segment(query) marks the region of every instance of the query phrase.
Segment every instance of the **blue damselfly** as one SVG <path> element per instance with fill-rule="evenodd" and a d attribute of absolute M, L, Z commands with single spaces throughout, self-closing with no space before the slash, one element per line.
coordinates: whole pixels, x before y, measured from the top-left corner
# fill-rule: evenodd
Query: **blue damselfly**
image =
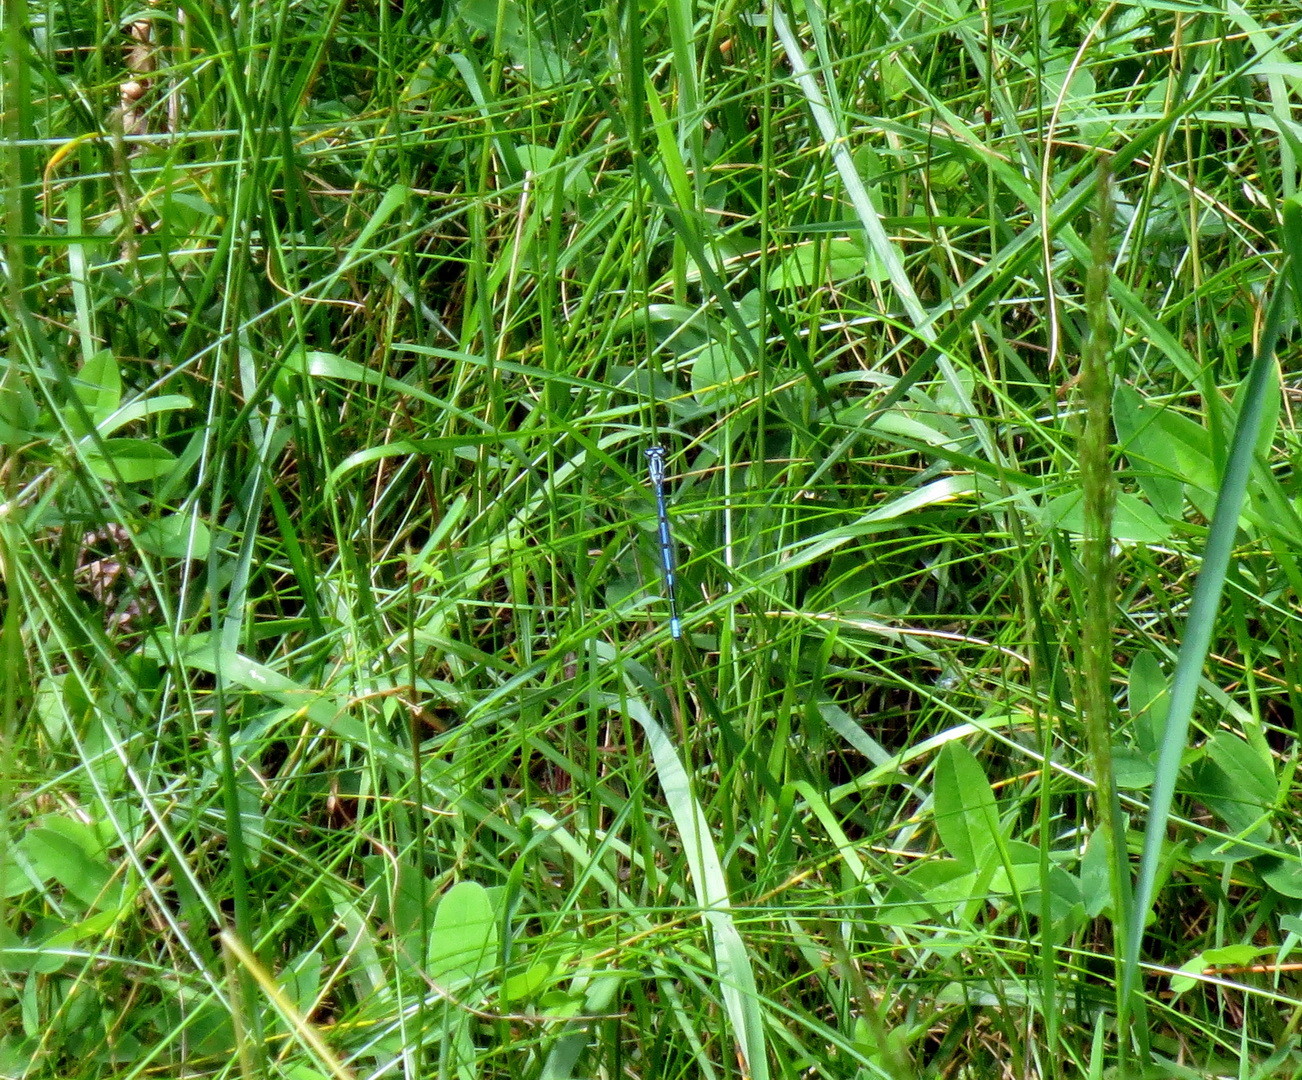
<path fill-rule="evenodd" d="M 664 580 L 664 590 L 670 613 L 670 632 L 674 640 L 681 639 L 681 626 L 676 603 L 676 569 L 665 490 L 665 448 L 657 445 L 646 449 L 649 473 L 656 501 L 661 568 Z"/>

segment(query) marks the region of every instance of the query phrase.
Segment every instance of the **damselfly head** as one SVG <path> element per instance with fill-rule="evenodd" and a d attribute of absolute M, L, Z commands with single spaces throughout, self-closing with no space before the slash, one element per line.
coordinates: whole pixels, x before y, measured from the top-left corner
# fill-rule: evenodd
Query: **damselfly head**
<path fill-rule="evenodd" d="M 663 482 L 665 475 L 665 464 L 666 452 L 664 447 L 657 445 L 646 448 L 645 454 L 648 460 L 648 468 L 653 483 L 658 484 Z"/>

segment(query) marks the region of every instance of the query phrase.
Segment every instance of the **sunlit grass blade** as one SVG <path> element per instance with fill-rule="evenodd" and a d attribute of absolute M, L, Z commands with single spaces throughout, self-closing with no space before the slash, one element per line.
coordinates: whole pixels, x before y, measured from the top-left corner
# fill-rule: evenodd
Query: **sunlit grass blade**
<path fill-rule="evenodd" d="M 733 918 L 730 894 L 709 824 L 695 795 L 676 748 L 642 701 L 631 700 L 624 706 L 644 729 L 659 783 L 679 834 L 703 920 L 711 935 L 720 989 L 740 1053 L 752 1080 L 767 1080 L 769 1073 L 764 1009 L 746 946 Z"/>
<path fill-rule="evenodd" d="M 1239 528 L 1240 517 L 1256 455 L 1264 406 L 1271 381 L 1277 377 L 1275 349 L 1290 296 L 1289 272 L 1277 277 L 1267 308 L 1257 348 L 1246 378 L 1246 389 L 1235 425 L 1232 446 L 1220 487 L 1172 679 L 1168 708 L 1151 795 L 1125 953 L 1121 990 L 1123 1003 L 1136 991 L 1143 938 L 1153 899 L 1173 797 L 1206 659 L 1215 631 L 1218 609 Z M 1286 256 L 1289 263 L 1296 258 L 1296 248 Z"/>

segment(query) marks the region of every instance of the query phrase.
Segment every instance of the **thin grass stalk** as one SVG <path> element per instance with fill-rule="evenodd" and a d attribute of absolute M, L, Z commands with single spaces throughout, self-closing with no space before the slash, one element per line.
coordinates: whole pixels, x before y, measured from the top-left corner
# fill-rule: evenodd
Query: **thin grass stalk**
<path fill-rule="evenodd" d="M 7 675 L 0 682 L 0 828 L 4 828 L 3 836 L 8 838 L 10 825 L 9 812 L 13 799 L 11 779 L 14 775 L 15 739 L 18 728 L 19 704 L 18 688 L 28 682 L 20 676 L 26 667 L 21 631 L 22 613 L 15 563 L 14 528 L 7 518 L 11 510 L 10 486 L 0 469 L 0 495 L 5 501 L 0 504 L 0 585 L 3 607 L 0 617 L 0 660 Z M 0 876 L 7 875 L 9 854 L 8 844 L 0 844 Z M 8 926 L 8 911 L 5 897 L 0 896 L 0 926 Z"/>
<path fill-rule="evenodd" d="M 10 317 L 20 324 L 26 323 L 26 289 L 29 279 L 27 254 L 24 239 L 33 236 L 36 231 L 34 195 L 35 173 L 33 154 L 32 94 L 29 49 L 29 20 L 26 0 L 5 0 L 4 9 L 3 63 L 4 75 L 4 134 L 10 145 L 6 149 L 6 268 L 11 302 Z"/>
<path fill-rule="evenodd" d="M 23 236 L 34 234 L 34 208 L 27 181 L 33 175 L 31 149 L 21 144 L 30 134 L 30 109 L 17 107 L 16 102 L 31 102 L 28 48 L 29 27 L 26 0 L 6 0 L 4 7 L 3 47 L 4 135 L 9 144 L 5 154 L 6 273 L 8 278 L 11 362 L 16 361 L 19 350 L 13 343 L 29 341 L 31 326 L 26 309 L 27 261 Z M 11 453 L 0 461 L 0 586 L 3 590 L 3 611 L 0 615 L 0 662 L 6 675 L 0 682 L 0 815 L 1 839 L 9 836 L 9 808 L 12 803 L 11 781 L 20 707 L 19 688 L 30 683 L 21 674 L 27 669 L 22 638 L 23 614 L 16 569 L 17 549 L 15 519 L 21 512 L 14 499 L 20 457 Z M 0 878 L 7 872 L 8 844 L 0 842 Z M 8 926 L 5 899 L 0 896 L 0 926 Z"/>
<path fill-rule="evenodd" d="M 1129 908 L 1128 859 L 1114 772 L 1112 745 L 1114 706 L 1111 689 L 1113 628 L 1115 599 L 1115 559 L 1112 552 L 1116 484 L 1111 461 L 1112 432 L 1110 351 L 1111 327 L 1107 300 L 1110 274 L 1109 249 L 1113 212 L 1110 175 L 1104 163 L 1098 177 L 1098 210 L 1091 240 L 1091 263 L 1087 272 L 1086 301 L 1089 335 L 1082 353 L 1081 390 L 1085 413 L 1079 448 L 1085 530 L 1083 552 L 1085 609 L 1081 630 L 1082 684 L 1087 735 L 1092 763 L 1098 825 L 1110 856 L 1110 889 L 1115 922 L 1114 955 L 1119 969 L 1121 962 L 1120 943 L 1125 940 L 1125 921 Z M 1123 1072 L 1128 1040 L 1123 1024 L 1118 1036 Z M 1119 1018 L 1126 1016 L 1119 1000 Z"/>

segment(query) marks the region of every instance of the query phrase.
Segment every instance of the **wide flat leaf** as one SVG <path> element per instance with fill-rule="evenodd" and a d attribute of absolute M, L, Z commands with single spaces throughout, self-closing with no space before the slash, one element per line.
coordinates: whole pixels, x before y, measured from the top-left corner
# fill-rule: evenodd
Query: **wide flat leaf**
<path fill-rule="evenodd" d="M 1292 899 L 1302 899 L 1302 864 L 1295 854 L 1291 853 L 1285 857 L 1263 857 L 1254 862 L 1254 867 L 1268 886 L 1277 892 Z"/>
<path fill-rule="evenodd" d="M 1123 452 L 1129 457 L 1139 476 L 1150 474 L 1167 477 L 1209 492 L 1219 490 L 1219 477 L 1214 463 L 1210 435 L 1205 428 L 1172 407 L 1147 401 L 1134 389 L 1122 383 L 1114 393 L 1114 407 L 1118 434 Z"/>
<path fill-rule="evenodd" d="M 1260 807 L 1272 806 L 1278 795 L 1278 781 L 1271 761 L 1253 748 L 1243 739 L 1226 730 L 1216 734 L 1206 747 L 1208 756 L 1226 775 L 1234 791 L 1238 792 L 1242 799 Z"/>
<path fill-rule="evenodd" d="M 1168 698 L 1168 680 L 1155 653 L 1146 649 L 1136 654 L 1132 662 L 1127 689 L 1128 710 L 1140 751 L 1147 755 L 1157 752 L 1165 722 Z"/>
<path fill-rule="evenodd" d="M 211 532 L 203 519 L 186 514 L 169 514 L 145 525 L 138 533 L 138 542 L 141 548 L 150 553 L 168 558 L 187 558 L 201 560 L 208 556 L 211 543 Z"/>
<path fill-rule="evenodd" d="M 710 341 L 698 354 L 692 367 L 692 384 L 693 392 L 702 408 L 716 408 L 734 396 L 729 386 L 746 376 L 746 368 L 738 356 L 724 344 Z"/>
<path fill-rule="evenodd" d="M 47 824 L 28 830 L 21 842 L 22 849 L 40 878 L 47 880 L 53 879 L 84 906 L 89 907 L 102 897 L 112 876 L 112 871 L 106 862 L 90 854 L 84 844 L 79 843 L 62 829 L 53 828 Z"/>
<path fill-rule="evenodd" d="M 1220 965 L 1229 965 L 1240 966 L 1252 963 L 1259 957 L 1274 951 L 1273 947 L 1264 947 L 1247 944 L 1238 944 L 1205 950 L 1198 954 L 1181 966 L 1179 975 L 1171 975 L 1170 982 L 1172 991 L 1178 995 L 1192 988 L 1199 981 L 1191 976 L 1200 975 L 1208 968 Z"/>
<path fill-rule="evenodd" d="M 194 407 L 193 401 L 188 397 L 183 395 L 168 394 L 135 399 L 113 411 L 111 415 L 98 421 L 97 428 L 102 436 L 107 436 L 129 424 L 149 416 L 170 412 L 190 409 Z"/>
<path fill-rule="evenodd" d="M 3 376 L 0 376 L 0 445 L 19 446 L 32 440 L 39 413 L 39 408 L 18 367 L 11 362 L 6 364 Z"/>
<path fill-rule="evenodd" d="M 955 859 L 934 859 L 921 863 L 899 878 L 881 904 L 877 918 L 883 925 L 896 926 L 914 925 L 935 918 L 943 918 L 973 897 L 978 884 L 976 871 Z"/>
<path fill-rule="evenodd" d="M 889 273 L 876 256 L 866 252 L 862 244 L 853 240 L 837 239 L 829 242 L 826 247 L 812 243 L 802 244 L 785 256 L 774 271 L 772 280 L 775 287 L 792 289 L 816 287 L 828 282 L 840 282 L 865 274 L 874 281 L 889 281 Z"/>
<path fill-rule="evenodd" d="M 1152 756 L 1124 743 L 1113 743 L 1112 750 L 1114 777 L 1117 787 L 1123 790 L 1143 790 L 1151 785 L 1155 777 L 1155 766 Z"/>
<path fill-rule="evenodd" d="M 170 473 L 175 465 L 176 459 L 172 453 L 155 443 L 139 439 L 117 438 L 104 440 L 102 444 L 87 451 L 85 459 L 92 473 L 103 480 L 130 483 L 140 482 L 163 477 Z"/>
<path fill-rule="evenodd" d="M 1217 732 L 1205 748 L 1205 755 L 1193 768 L 1193 790 L 1224 823 L 1227 832 L 1257 842 L 1264 842 L 1270 839 L 1270 824 L 1266 814 L 1277 798 L 1278 784 L 1271 764 L 1245 741 L 1231 732 Z M 1240 846 L 1232 849 L 1236 857 L 1247 857 L 1255 853 L 1249 848 Z"/>
<path fill-rule="evenodd" d="M 1171 527 L 1153 508 L 1133 494 L 1121 492 L 1117 497 L 1112 526 L 1112 536 L 1117 541 L 1135 543 L 1162 543 L 1171 536 Z M 1044 508 L 1045 523 L 1077 535 L 1084 534 L 1083 494 L 1079 491 L 1072 491 L 1052 499 Z"/>
<path fill-rule="evenodd" d="M 539 991 L 551 983 L 555 975 L 557 967 L 556 963 L 551 961 L 534 961 L 525 970 L 506 978 L 501 991 L 502 1001 L 507 1003 L 534 998 Z"/>
<path fill-rule="evenodd" d="M 440 900 L 436 909 L 427 955 L 428 976 L 444 986 L 456 986 L 471 983 L 496 965 L 498 941 L 497 921 L 487 891 L 474 881 L 461 881 L 454 885 Z"/>
<path fill-rule="evenodd" d="M 73 383 L 77 396 L 95 424 L 102 422 L 117 409 L 121 401 L 122 387 L 119 367 L 116 359 L 110 351 L 102 350 L 87 360 L 75 378 Z M 80 428 L 76 416 L 69 416 L 74 431 Z"/>
<path fill-rule="evenodd" d="M 1001 831 L 996 800 L 992 789 L 979 763 L 961 742 L 951 741 L 941 751 L 936 768 L 934 811 L 937 831 L 947 851 L 962 865 L 971 869 L 984 868 L 998 853 Z"/>

